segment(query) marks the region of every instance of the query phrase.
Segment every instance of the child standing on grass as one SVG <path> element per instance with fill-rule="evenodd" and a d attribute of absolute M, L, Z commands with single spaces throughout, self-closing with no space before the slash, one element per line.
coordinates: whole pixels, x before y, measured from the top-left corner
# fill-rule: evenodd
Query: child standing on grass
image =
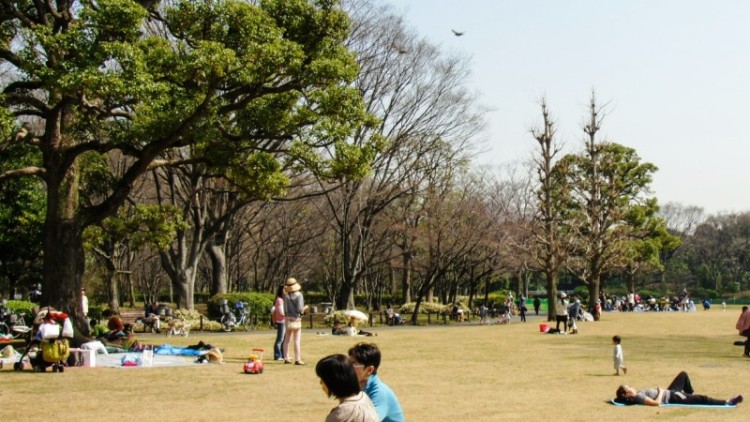
<path fill-rule="evenodd" d="M 627 368 L 623 365 L 624 361 L 624 355 L 623 350 L 621 344 L 621 336 L 615 335 L 612 339 L 614 346 L 613 353 L 614 363 L 614 367 L 616 371 L 615 376 L 620 376 L 620 371 L 622 368 L 623 374 L 627 374 Z"/>

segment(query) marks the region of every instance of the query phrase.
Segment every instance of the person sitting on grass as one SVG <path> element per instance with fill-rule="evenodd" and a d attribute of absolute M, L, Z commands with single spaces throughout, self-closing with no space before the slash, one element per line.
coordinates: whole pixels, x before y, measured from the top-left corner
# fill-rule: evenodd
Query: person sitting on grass
<path fill-rule="evenodd" d="M 348 335 L 348 331 L 347 326 L 344 325 L 340 322 L 334 322 L 332 329 L 332 335 Z"/>
<path fill-rule="evenodd" d="M 661 387 L 638 390 L 628 385 L 620 385 L 616 392 L 616 402 L 629 405 L 636 404 L 654 406 L 659 406 L 663 404 L 704 405 L 714 406 L 737 405 L 743 401 L 743 396 L 739 395 L 727 400 L 715 399 L 705 395 L 695 394 L 688 375 L 688 374 L 682 370 L 666 389 Z"/>
<path fill-rule="evenodd" d="M 132 327 L 126 327 L 123 323 L 119 316 L 110 316 L 107 325 L 108 331 L 98 338 L 101 341 L 106 345 L 126 350 L 137 349 L 139 346 L 137 339 L 132 335 Z"/>
<path fill-rule="evenodd" d="M 357 328 L 359 321 L 355 317 L 351 317 L 348 324 L 347 330 L 347 334 L 351 336 L 355 336 L 359 335 L 364 336 L 373 336 L 373 333 L 364 331 Z"/>

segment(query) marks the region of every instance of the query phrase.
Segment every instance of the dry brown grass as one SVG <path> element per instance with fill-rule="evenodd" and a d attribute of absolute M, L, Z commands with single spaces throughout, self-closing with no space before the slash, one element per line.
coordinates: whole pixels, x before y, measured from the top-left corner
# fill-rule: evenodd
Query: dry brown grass
<path fill-rule="evenodd" d="M 226 364 L 170 368 L 90 369 L 71 368 L 62 374 L 2 371 L 0 419 L 6 421 L 42 419 L 69 420 L 206 420 L 301 421 L 322 420 L 335 403 L 324 396 L 314 373 L 315 361 L 328 354 L 342 352 L 359 340 L 376 342 L 385 355 L 380 376 L 397 392 L 408 421 L 510 421 L 540 419 L 565 421 L 620 420 L 694 420 L 709 421 L 750 420 L 750 402 L 735 409 L 621 407 L 605 404 L 621 381 L 638 387 L 667 385 L 679 370 L 688 370 L 698 392 L 724 399 L 741 392 L 750 397 L 749 361 L 741 357 L 741 348 L 731 345 L 738 338 L 734 326 L 739 310 L 713 310 L 709 312 L 605 314 L 601 322 L 579 324 L 580 335 L 542 335 L 538 330 L 539 319 L 502 326 L 457 325 L 425 327 L 384 327 L 371 329 L 379 336 L 367 338 L 320 336 L 307 329 L 303 335 L 304 368 L 267 361 L 265 374 L 243 375 L 241 366 L 253 347 L 266 347 L 268 359 L 275 334 L 271 331 L 226 334 L 193 332 L 189 338 L 170 338 L 170 344 L 189 345 L 201 340 L 226 349 Z M 613 377 L 611 336 L 621 334 L 629 375 Z M 167 341 L 163 336 L 139 335 L 143 341 L 159 344 Z"/>

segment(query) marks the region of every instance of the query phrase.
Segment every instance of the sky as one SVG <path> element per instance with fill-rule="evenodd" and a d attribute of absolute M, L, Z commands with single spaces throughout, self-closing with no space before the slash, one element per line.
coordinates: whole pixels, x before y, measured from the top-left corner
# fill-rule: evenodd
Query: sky
<path fill-rule="evenodd" d="M 651 189 L 661 204 L 671 202 L 702 207 L 707 214 L 750 211 L 750 189 L 747 185 L 750 145 L 750 1 L 642 0 L 615 1 L 591 0 L 463 0 L 381 0 L 393 6 L 394 12 L 405 17 L 406 24 L 422 37 L 439 46 L 447 54 L 469 57 L 471 74 L 466 86 L 479 94 L 479 103 L 489 108 L 483 147 L 488 150 L 475 159 L 480 163 L 514 163 L 531 159 L 537 145 L 528 130 L 541 124 L 539 101 L 543 96 L 558 127 L 557 138 L 567 152 L 579 152 L 583 145 L 583 124 L 592 90 L 607 112 L 601 131 L 603 138 L 635 149 L 643 161 L 657 165 Z M 462 37 L 455 37 L 451 30 L 466 31 Z"/>

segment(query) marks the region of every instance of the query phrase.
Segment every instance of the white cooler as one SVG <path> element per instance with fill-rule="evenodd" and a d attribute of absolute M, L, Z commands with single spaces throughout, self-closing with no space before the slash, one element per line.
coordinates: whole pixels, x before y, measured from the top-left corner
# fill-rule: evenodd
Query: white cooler
<path fill-rule="evenodd" d="M 78 354 L 78 361 L 81 367 L 96 367 L 96 350 L 92 350 L 75 348 L 71 348 L 69 352 Z"/>

